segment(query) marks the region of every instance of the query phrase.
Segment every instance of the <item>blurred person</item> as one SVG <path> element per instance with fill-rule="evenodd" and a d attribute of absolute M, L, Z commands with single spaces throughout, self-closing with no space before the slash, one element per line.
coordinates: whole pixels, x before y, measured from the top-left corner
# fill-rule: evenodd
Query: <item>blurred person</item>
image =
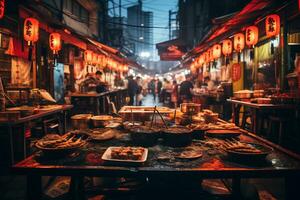
<path fill-rule="evenodd" d="M 138 89 L 138 85 L 136 81 L 137 80 L 134 80 L 132 75 L 128 76 L 128 84 L 127 86 L 129 98 L 130 99 L 129 101 L 129 105 L 134 105 L 134 100 L 135 96 L 137 93 Z"/>
<path fill-rule="evenodd" d="M 214 81 L 211 80 L 209 76 L 205 76 L 207 77 L 204 77 L 204 85 L 206 85 L 208 90 L 214 90 L 215 89 L 215 85 Z"/>
<path fill-rule="evenodd" d="M 171 101 L 173 104 L 175 109 L 177 108 L 178 96 L 178 85 L 176 80 L 173 80 L 172 90 L 171 97 Z"/>
<path fill-rule="evenodd" d="M 97 81 L 96 92 L 98 93 L 102 93 L 108 91 L 108 86 L 106 82 L 104 81 L 102 80 L 104 80 L 103 77 L 103 73 L 101 71 L 97 71 L 95 74 L 95 77 Z"/>
<path fill-rule="evenodd" d="M 155 89 L 155 94 L 160 96 L 161 92 L 163 83 L 162 85 L 162 82 L 158 79 L 156 80 Z M 160 97 L 159 98 L 160 100 Z"/>
<path fill-rule="evenodd" d="M 136 100 L 136 104 L 137 106 L 141 106 L 142 105 L 143 93 L 142 95 L 143 88 L 142 84 L 143 85 L 141 77 L 137 76 L 136 78 L 137 88 Z"/>
<path fill-rule="evenodd" d="M 179 92 L 180 96 L 180 101 L 184 102 L 186 101 L 188 102 L 192 100 L 192 92 L 193 86 L 194 88 L 192 81 L 191 83 L 190 77 L 186 77 L 186 80 L 181 83 L 180 86 Z"/>

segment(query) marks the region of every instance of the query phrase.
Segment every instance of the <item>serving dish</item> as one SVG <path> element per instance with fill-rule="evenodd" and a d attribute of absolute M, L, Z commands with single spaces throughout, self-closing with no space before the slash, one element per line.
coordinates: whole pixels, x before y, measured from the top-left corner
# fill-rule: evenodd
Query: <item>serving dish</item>
<path fill-rule="evenodd" d="M 116 136 L 117 132 L 117 130 L 108 128 L 102 128 L 104 129 L 98 128 L 96 129 L 92 129 L 88 134 L 92 140 L 97 141 L 103 141 L 112 139 Z"/>
<path fill-rule="evenodd" d="M 82 147 L 86 144 L 86 140 L 84 138 L 85 136 L 78 134 L 68 133 L 62 136 L 55 134 L 49 134 L 44 137 L 36 142 L 35 145 L 38 149 L 43 151 L 45 153 L 57 154 L 60 153 L 67 153 L 74 150 L 78 149 Z"/>
<path fill-rule="evenodd" d="M 240 130 L 232 129 L 210 129 L 212 130 L 207 130 L 205 133 L 205 135 L 209 137 L 226 138 L 238 137 L 241 133 L 241 131 Z"/>
<path fill-rule="evenodd" d="M 252 97 L 253 93 L 253 91 L 249 90 L 239 90 L 241 91 L 234 92 L 234 97 L 240 99 L 250 99 Z"/>
<path fill-rule="evenodd" d="M 270 147 L 261 144 L 255 143 L 251 143 L 241 142 L 238 144 L 242 146 L 242 148 L 232 147 L 226 148 L 226 152 L 227 152 L 229 156 L 239 159 L 266 159 L 264 158 L 274 150 Z M 247 148 L 243 148 L 244 145 Z M 249 150 L 246 149 L 248 148 Z"/>
<path fill-rule="evenodd" d="M 110 147 L 106 149 L 106 150 L 102 156 L 102 160 L 111 162 L 124 163 L 142 163 L 146 162 L 148 154 L 148 150 L 147 148 L 137 147 Z M 127 148 L 136 149 L 138 148 L 143 150 L 143 152 L 140 158 L 141 159 L 126 159 L 114 158 L 112 155 L 112 153 L 116 150 L 122 149 L 123 148 Z"/>
<path fill-rule="evenodd" d="M 112 122 L 113 118 L 113 117 L 109 115 L 99 115 L 91 117 L 92 123 L 94 127 L 104 127 L 110 123 L 111 120 Z"/>

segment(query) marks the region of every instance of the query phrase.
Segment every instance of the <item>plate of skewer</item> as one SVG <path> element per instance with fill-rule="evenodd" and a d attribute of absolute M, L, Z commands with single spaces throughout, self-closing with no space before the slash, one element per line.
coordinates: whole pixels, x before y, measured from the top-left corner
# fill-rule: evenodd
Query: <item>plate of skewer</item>
<path fill-rule="evenodd" d="M 226 140 L 226 142 L 222 145 L 225 147 L 225 151 L 227 152 L 229 156 L 236 158 L 243 159 L 247 159 L 251 158 L 258 159 L 263 159 L 274 150 L 272 148 L 262 144 L 246 142 L 242 142 L 235 140 L 234 141 Z"/>
<path fill-rule="evenodd" d="M 85 135 L 77 134 L 75 134 L 71 132 L 63 135 L 53 134 L 49 134 L 44 137 L 36 142 L 35 145 L 38 149 L 42 150 L 45 153 L 67 153 L 73 151 L 82 147 L 87 143 L 87 138 L 89 138 Z"/>

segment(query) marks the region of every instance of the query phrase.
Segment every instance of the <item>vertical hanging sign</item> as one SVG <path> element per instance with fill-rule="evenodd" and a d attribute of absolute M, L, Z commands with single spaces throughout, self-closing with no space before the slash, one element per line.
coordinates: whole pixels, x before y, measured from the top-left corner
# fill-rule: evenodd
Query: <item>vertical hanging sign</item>
<path fill-rule="evenodd" d="M 232 65 L 232 81 L 235 82 L 239 81 L 241 77 L 241 65 L 238 63 L 236 63 Z"/>

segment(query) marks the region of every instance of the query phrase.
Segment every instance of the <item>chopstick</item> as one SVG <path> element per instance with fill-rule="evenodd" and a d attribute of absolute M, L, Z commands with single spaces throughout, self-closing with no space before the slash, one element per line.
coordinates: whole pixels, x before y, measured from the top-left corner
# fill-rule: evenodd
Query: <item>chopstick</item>
<path fill-rule="evenodd" d="M 168 128 L 168 127 L 166 123 L 166 122 L 161 114 L 157 109 L 156 111 L 162 120 L 166 128 L 167 130 Z"/>
<path fill-rule="evenodd" d="M 154 111 L 152 115 L 152 120 L 151 121 L 150 128 L 152 128 L 155 115 L 156 107 L 155 105 L 154 107 Z"/>

